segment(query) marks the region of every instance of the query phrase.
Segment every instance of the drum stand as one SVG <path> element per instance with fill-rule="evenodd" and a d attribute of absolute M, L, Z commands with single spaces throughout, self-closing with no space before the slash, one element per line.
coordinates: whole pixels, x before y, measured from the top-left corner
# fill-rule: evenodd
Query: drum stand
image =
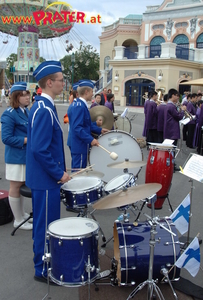
<path fill-rule="evenodd" d="M 157 198 L 155 193 L 151 198 L 150 196 L 151 204 L 151 217 L 148 221 L 151 227 L 150 234 L 150 242 L 149 240 L 150 252 L 149 266 L 148 275 L 148 280 L 144 281 L 144 282 L 139 284 L 128 297 L 127 300 L 131 299 L 141 290 L 147 285 L 148 286 L 147 293 L 147 300 L 149 300 L 153 299 L 153 295 L 155 294 L 160 300 L 165 300 L 165 299 L 160 289 L 156 284 L 158 281 L 153 279 L 152 277 L 153 273 L 154 253 L 154 249 L 156 242 L 160 241 L 155 239 L 155 235 L 157 234 L 156 229 L 156 225 L 159 224 L 156 219 L 155 217 L 154 210 L 154 204 Z M 175 300 L 179 299 L 178 298 L 176 294 L 168 277 L 167 278 L 168 280 L 174 296 Z M 162 227 L 168 231 L 170 231 L 169 230 L 162 225 L 161 227 Z M 161 272 L 164 272 L 164 269 L 162 269 Z M 173 234 L 175 234 L 171 232 L 169 233 Z"/>
<path fill-rule="evenodd" d="M 89 214 L 92 218 L 93 219 L 98 223 L 98 222 L 95 216 L 94 217 L 94 212 L 97 210 L 95 209 L 92 211 L 89 210 L 89 206 L 91 205 L 88 205 L 80 209 L 79 213 L 77 217 L 86 217 L 88 216 L 88 212 Z M 106 242 L 106 238 L 102 229 L 100 225 L 99 227 L 99 231 L 101 232 L 102 237 L 102 241 L 105 242 Z"/>

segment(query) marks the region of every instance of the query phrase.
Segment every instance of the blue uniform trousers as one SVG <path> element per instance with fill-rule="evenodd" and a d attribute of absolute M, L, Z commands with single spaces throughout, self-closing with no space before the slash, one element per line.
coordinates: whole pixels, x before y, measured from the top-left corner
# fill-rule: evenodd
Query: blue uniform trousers
<path fill-rule="evenodd" d="M 44 255 L 46 248 L 46 236 L 48 225 L 52 222 L 60 218 L 60 185 L 58 188 L 49 190 L 32 190 L 32 194 L 33 216 L 33 247 L 34 257 L 35 275 L 39 277 L 43 276 L 47 277 L 47 271 L 46 264 L 42 260 L 42 256 Z"/>
<path fill-rule="evenodd" d="M 87 166 L 87 154 L 71 154 L 72 160 L 72 161 L 71 165 L 72 169 L 77 168 L 86 168 Z"/>

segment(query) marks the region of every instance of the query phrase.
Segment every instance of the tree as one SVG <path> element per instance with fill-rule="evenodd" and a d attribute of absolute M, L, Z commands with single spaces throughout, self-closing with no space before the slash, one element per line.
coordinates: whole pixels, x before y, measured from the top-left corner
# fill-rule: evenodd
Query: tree
<path fill-rule="evenodd" d="M 8 57 L 7 57 L 6 61 L 7 65 L 6 71 L 5 69 L 6 75 L 7 77 L 11 84 L 13 81 L 13 73 L 10 72 L 10 68 L 13 67 L 15 61 L 17 61 L 17 54 L 13 53 Z"/>
<path fill-rule="evenodd" d="M 72 74 L 72 67 L 74 66 L 74 78 L 73 82 L 77 82 L 79 80 L 84 79 L 88 79 L 97 81 L 99 78 L 98 72 L 99 68 L 99 54 L 95 52 L 97 51 L 95 49 L 93 52 L 93 47 L 90 45 L 86 46 L 82 46 L 74 53 L 75 59 L 75 60 L 74 64 L 72 64 L 71 59 L 71 54 L 67 55 L 60 60 L 64 69 L 63 71 L 64 75 L 66 75 L 68 80 L 71 82 Z"/>

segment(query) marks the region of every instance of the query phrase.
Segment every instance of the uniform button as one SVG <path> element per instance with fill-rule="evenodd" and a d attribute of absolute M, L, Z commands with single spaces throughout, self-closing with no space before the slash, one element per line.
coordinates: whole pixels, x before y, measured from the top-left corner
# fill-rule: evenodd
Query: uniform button
<path fill-rule="evenodd" d="M 60 164 L 60 162 L 57 163 Z"/>

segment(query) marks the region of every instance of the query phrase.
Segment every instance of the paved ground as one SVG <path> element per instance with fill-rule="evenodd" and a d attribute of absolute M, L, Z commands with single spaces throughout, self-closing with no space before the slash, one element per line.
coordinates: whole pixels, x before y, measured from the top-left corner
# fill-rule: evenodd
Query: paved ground
<path fill-rule="evenodd" d="M 0 300 L 38 300 L 43 298 L 47 292 L 47 285 L 39 283 L 33 280 L 34 271 L 32 257 L 33 259 L 32 244 L 32 233 L 28 231 L 18 230 L 13 238 L 10 234 L 13 229 L 13 223 L 8 224 L 0 227 L 0 253 L 1 257 L 0 280 Z M 192 217 L 191 226 L 191 237 L 194 237 L 199 231 L 201 238 L 203 234 L 202 223 L 202 184 L 194 180 L 195 188 L 193 192 Z M 173 177 L 170 193 L 170 201 L 174 210 L 190 191 L 190 187 L 189 178 L 176 172 Z M 91 287 L 91 299 L 125 299 L 132 291 L 134 287 L 122 287 L 100 286 L 99 292 L 95 292 Z M 76 288 L 55 287 L 51 286 L 50 295 L 51 299 L 58 300 L 68 299 L 75 300 L 87 299 L 87 295 L 88 287 Z M 96 210 L 95 215 L 107 239 L 113 235 L 113 227 L 114 221 L 121 213 L 116 209 L 108 210 Z M 130 108 L 130 115 L 135 114 L 135 118 L 132 124 L 132 135 L 137 138 L 141 137 L 144 120 L 143 108 Z M 111 260 L 114 255 L 113 244 L 112 240 L 106 247 L 106 254 L 101 251 L 101 238 L 100 241 L 99 250 L 101 253 L 99 256 L 101 263 L 102 271 L 111 269 Z M 9 184 L 5 179 L 4 168 L 5 170 L 4 159 L 4 145 L 0 141 L 0 177 L 3 177 L 0 181 L 0 189 L 8 190 Z M 186 270 L 181 270 L 181 276 L 202 287 L 203 283 L 202 271 L 200 270 L 197 276 L 194 279 Z M 183 144 L 177 159 L 177 165 L 183 165 L 190 152 Z M 167 201 L 164 202 L 163 209 L 156 211 L 156 215 L 163 217 L 167 216 L 171 214 Z M 168 285 L 161 285 L 160 287 L 165 299 L 169 300 L 174 298 Z M 62 121 L 67 109 L 67 104 L 57 104 L 57 108 L 60 119 Z M 65 206 L 61 203 L 61 217 L 66 217 L 75 216 L 77 215 L 66 211 Z M 138 184 L 145 184 L 145 168 L 144 166 L 139 174 Z M 134 298 L 139 300 L 147 298 L 146 290 L 137 294 Z M 70 167 L 70 154 L 68 149 L 65 145 L 67 167 Z M 64 140 L 67 141 L 68 130 L 67 125 L 63 125 L 64 131 Z M 26 205 L 27 212 L 31 211 L 31 201 L 27 198 Z M 192 298 L 178 292 L 179 299 L 192 299 Z M 130 210 L 130 223 L 134 222 L 135 216 Z M 146 147 L 143 151 L 144 160 L 146 160 L 148 155 Z M 125 109 L 121 107 L 116 107 L 116 112 L 121 112 Z M 146 221 L 145 215 L 141 213 L 140 221 Z M 143 212 L 150 214 L 150 210 L 145 206 Z M 5 108 L 5 104 L 0 109 L 0 116 Z M 124 145 L 123 151 L 127 151 L 128 145 Z M 66 263 L 66 257 L 62 257 L 61 259 Z M 166 233 L 166 239 L 171 237 Z M 122 174 L 122 170 L 120 170 L 118 174 Z M 202 245 L 201 248 L 201 254 L 203 254 Z M 142 269 L 137 271 L 142 273 Z M 40 178 L 35 179 L 40 181 Z M 141 203 L 138 203 L 139 208 Z M 144 247 L 141 243 L 141 247 Z"/>

